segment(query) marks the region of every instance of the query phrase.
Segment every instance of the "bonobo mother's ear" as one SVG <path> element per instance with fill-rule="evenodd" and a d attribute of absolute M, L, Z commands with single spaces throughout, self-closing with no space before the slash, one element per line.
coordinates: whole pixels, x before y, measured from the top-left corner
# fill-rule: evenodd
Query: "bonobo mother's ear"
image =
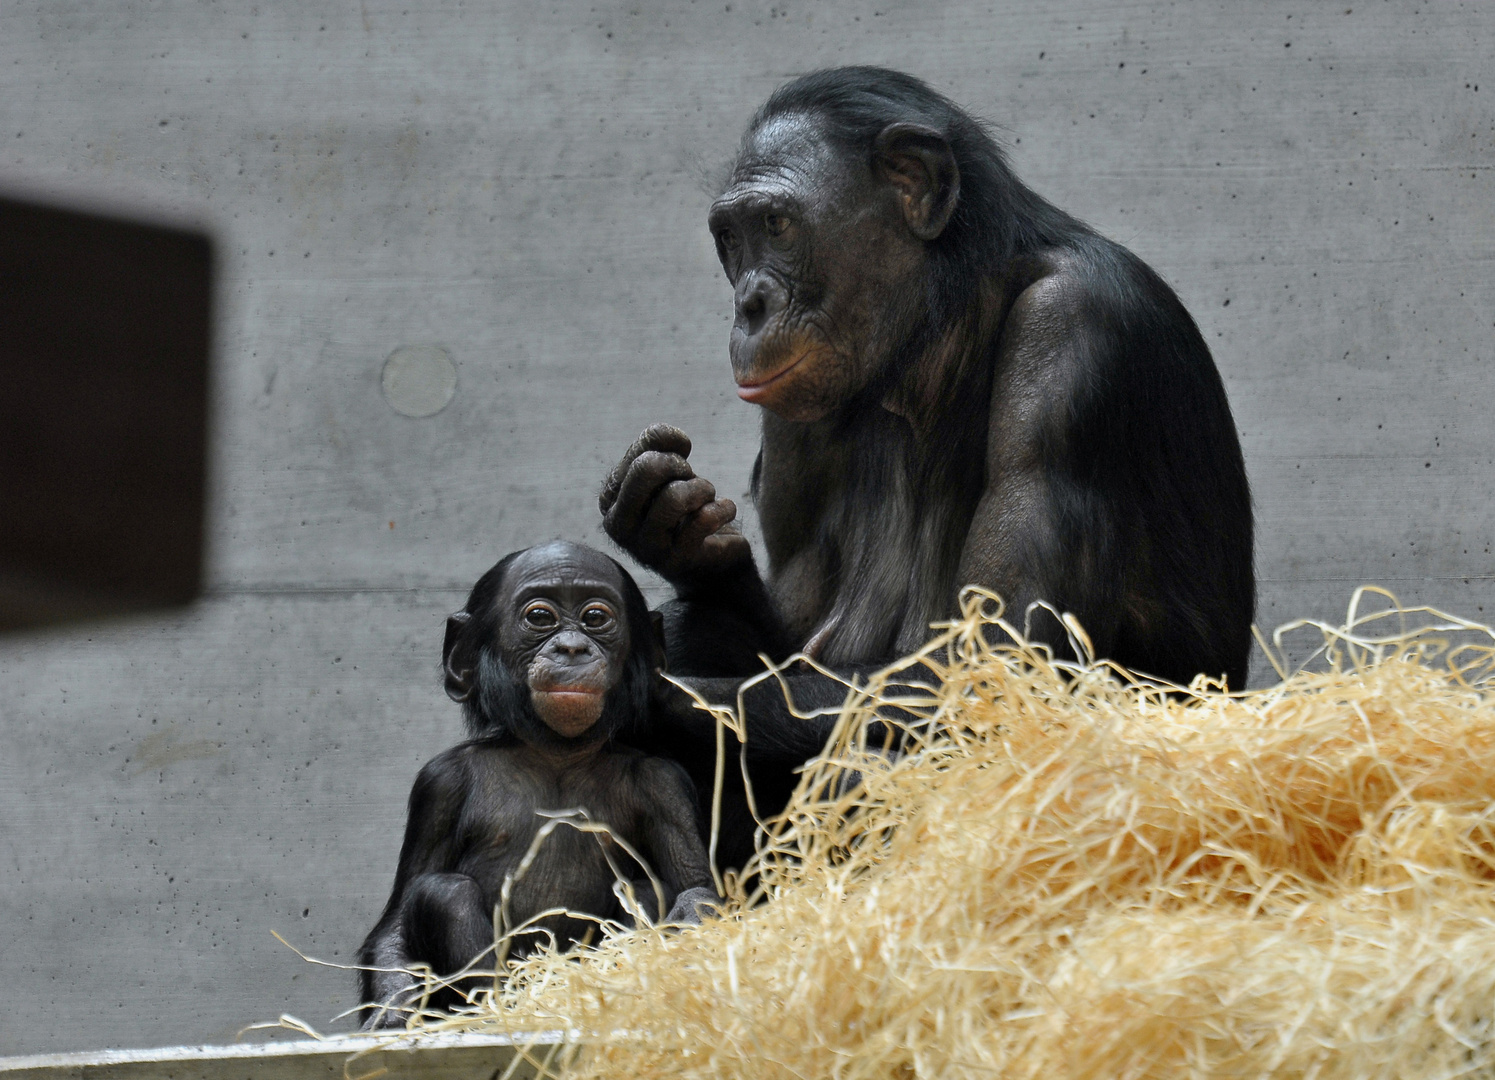
<path fill-rule="evenodd" d="M 451 615 L 447 619 L 443 650 L 444 683 L 447 694 L 455 702 L 465 702 L 472 694 L 476 685 L 476 659 L 464 633 L 473 616 L 468 612 L 462 611 Z"/>
<path fill-rule="evenodd" d="M 911 232 L 923 241 L 932 241 L 942 233 L 951 218 L 959 199 L 960 175 L 951 146 L 941 133 L 923 125 L 902 122 L 889 125 L 873 140 L 874 162 L 881 175 L 898 190 L 903 216 Z"/>

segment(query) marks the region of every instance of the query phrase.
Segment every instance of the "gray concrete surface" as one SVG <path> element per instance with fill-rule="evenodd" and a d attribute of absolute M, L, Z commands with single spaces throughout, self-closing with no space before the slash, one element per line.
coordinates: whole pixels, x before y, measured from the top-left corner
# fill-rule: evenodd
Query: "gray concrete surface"
<path fill-rule="evenodd" d="M 1495 9 L 1488 3 L 958 2 L 393 3 L 127 3 L 0 3 L 0 185 L 207 221 L 220 238 L 223 270 L 210 597 L 183 616 L 0 643 L 0 1047 L 9 1054 L 231 1039 L 241 1025 L 289 1011 L 319 1025 L 354 1002 L 351 976 L 303 963 L 270 933 L 326 960 L 347 960 L 384 902 L 413 770 L 460 732 L 435 676 L 442 621 L 480 571 L 507 549 L 556 536 L 599 541 L 593 493 L 608 464 L 646 422 L 673 419 L 696 437 L 698 468 L 731 495 L 746 488 L 756 416 L 734 398 L 725 360 L 729 297 L 703 226 L 710 184 L 752 108 L 783 78 L 823 64 L 873 61 L 913 70 L 1001 126 L 1019 171 L 1042 192 L 1134 248 L 1178 288 L 1215 350 L 1237 417 L 1258 502 L 1261 622 L 1341 613 L 1353 585 L 1370 580 L 1475 617 L 1495 612 L 1495 385 L 1487 374 L 1495 348 Z M 385 364 L 398 349 L 442 348 L 458 376 L 450 403 L 428 416 L 442 386 L 385 390 Z"/>

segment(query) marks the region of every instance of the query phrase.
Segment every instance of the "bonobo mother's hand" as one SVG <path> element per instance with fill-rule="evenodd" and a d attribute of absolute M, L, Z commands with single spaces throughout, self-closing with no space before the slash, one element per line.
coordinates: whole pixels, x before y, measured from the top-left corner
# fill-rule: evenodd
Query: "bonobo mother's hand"
<path fill-rule="evenodd" d="M 609 475 L 598 499 L 607 534 L 636 560 L 673 582 L 732 570 L 751 560 L 750 547 L 733 522 L 737 510 L 732 500 L 716 499 L 713 484 L 695 475 L 687 460 L 692 445 L 685 433 L 670 425 L 656 424 L 643 431 Z"/>

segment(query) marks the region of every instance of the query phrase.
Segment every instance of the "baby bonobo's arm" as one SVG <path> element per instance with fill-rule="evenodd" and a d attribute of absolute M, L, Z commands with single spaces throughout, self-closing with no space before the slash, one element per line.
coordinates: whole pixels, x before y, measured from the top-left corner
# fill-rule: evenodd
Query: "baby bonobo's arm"
<path fill-rule="evenodd" d="M 664 758 L 651 757 L 644 760 L 636 775 L 644 825 L 644 854 L 662 881 L 673 903 L 665 922 L 700 923 L 699 905 L 717 902 L 719 898 L 715 890 L 706 851 L 701 841 L 696 816 L 694 788 L 686 772 L 679 764 Z"/>
<path fill-rule="evenodd" d="M 380 919 L 359 950 L 362 1001 L 369 1005 L 402 1005 L 408 992 L 419 985 L 414 977 L 401 970 L 367 970 L 408 968 L 412 961 L 405 935 L 404 909 L 410 883 L 423 875 L 449 871 L 456 865 L 456 826 L 469 784 L 465 759 L 454 749 L 428 762 L 417 776 L 410 795 L 406 830 L 391 896 Z M 364 1027 L 404 1026 L 404 1014 L 378 1009 L 366 1009 Z"/>

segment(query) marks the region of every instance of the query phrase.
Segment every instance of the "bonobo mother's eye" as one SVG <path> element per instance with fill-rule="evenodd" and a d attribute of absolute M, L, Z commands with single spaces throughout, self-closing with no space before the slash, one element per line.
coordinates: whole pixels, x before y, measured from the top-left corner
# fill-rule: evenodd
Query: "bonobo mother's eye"
<path fill-rule="evenodd" d="M 529 628 L 539 630 L 546 630 L 554 628 L 558 623 L 558 617 L 556 611 L 547 603 L 532 603 L 526 607 L 523 613 L 524 624 Z"/>
<path fill-rule="evenodd" d="M 785 215 L 771 213 L 764 216 L 764 225 L 767 232 L 770 236 L 778 236 L 783 234 L 789 227 L 791 223 L 789 218 Z"/>
<path fill-rule="evenodd" d="M 582 615 L 583 625 L 589 629 L 598 630 L 611 625 L 614 620 L 614 616 L 610 608 L 599 603 L 595 603 L 587 606 Z"/>
<path fill-rule="evenodd" d="M 730 252 L 735 251 L 740 245 L 739 239 L 734 231 L 730 229 L 723 229 L 717 235 L 717 239 L 723 250 Z"/>

